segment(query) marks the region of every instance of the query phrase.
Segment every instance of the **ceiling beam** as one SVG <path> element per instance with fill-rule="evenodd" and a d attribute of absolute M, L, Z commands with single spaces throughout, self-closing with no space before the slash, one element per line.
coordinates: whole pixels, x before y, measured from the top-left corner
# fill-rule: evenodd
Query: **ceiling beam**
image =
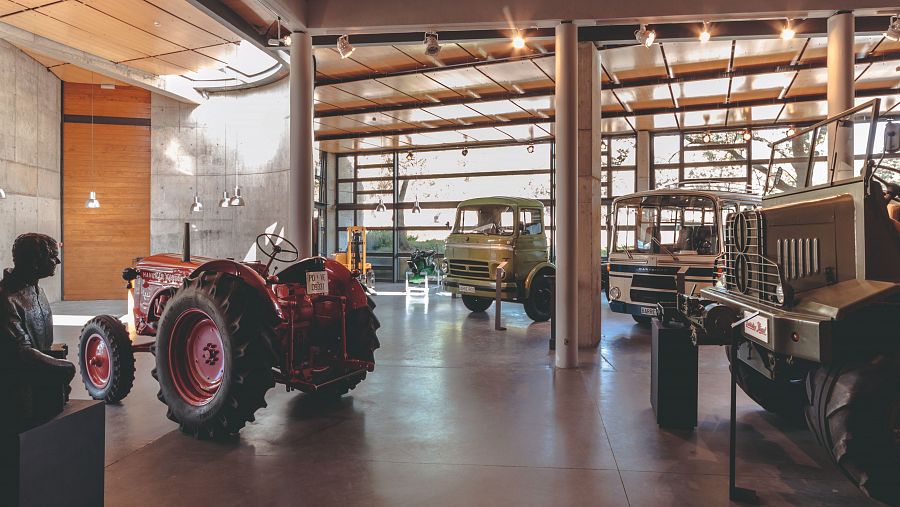
<path fill-rule="evenodd" d="M 264 51 L 276 49 L 272 47 L 268 46 L 268 40 L 266 36 L 260 33 L 247 21 L 226 5 L 221 0 L 187 0 L 187 2 L 232 32 Z"/>
<path fill-rule="evenodd" d="M 128 66 L 110 61 L 7 24 L 0 22 L 0 38 L 20 47 L 85 69 L 174 99 L 183 102 L 198 104 L 203 103 L 205 100 L 186 78 L 179 76 L 161 76 L 142 71 Z"/>
<path fill-rule="evenodd" d="M 358 132 L 343 134 L 337 134 L 317 135 L 316 140 L 321 141 L 351 139 L 355 139 L 369 137 L 375 137 L 411 135 L 420 134 L 426 135 L 433 132 L 462 131 L 483 128 L 492 128 L 510 126 L 553 123 L 554 117 L 542 118 L 523 118 L 506 121 L 495 121 L 476 123 L 469 125 L 453 125 L 430 128 L 403 129 L 385 130 L 370 132 Z"/>
<path fill-rule="evenodd" d="M 383 113 L 448 105 L 473 104 L 488 101 L 521 99 L 539 97 L 552 96 L 555 88 L 549 87 L 526 91 L 522 93 L 506 92 L 495 94 L 482 94 L 476 99 L 468 95 L 442 99 L 438 102 L 427 101 L 410 104 L 391 104 L 353 108 L 346 108 L 317 112 L 314 117 L 319 118 L 335 117 L 354 114 L 366 114 Z"/>

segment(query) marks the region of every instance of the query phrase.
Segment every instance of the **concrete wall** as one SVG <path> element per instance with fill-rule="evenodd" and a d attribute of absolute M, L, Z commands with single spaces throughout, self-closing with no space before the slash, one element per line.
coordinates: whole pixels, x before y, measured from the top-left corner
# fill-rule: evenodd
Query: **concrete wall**
<path fill-rule="evenodd" d="M 42 65 L 8 43 L 0 39 L 0 187 L 6 191 L 7 198 L 0 201 L 0 268 L 12 267 L 11 246 L 17 235 L 28 232 L 41 232 L 60 240 L 60 81 Z M 61 277 L 59 273 L 54 277 L 41 284 L 52 302 L 60 299 Z"/>
<path fill-rule="evenodd" d="M 154 94 L 151 105 L 151 253 L 181 251 L 183 222 L 192 222 L 192 252 L 196 255 L 242 259 L 255 256 L 254 240 L 262 232 L 282 233 L 288 213 L 287 191 L 289 176 L 289 106 L 289 81 L 285 79 L 271 85 L 247 90 L 212 94 L 207 102 L 199 106 L 188 105 Z M 217 204 L 225 190 L 233 192 L 236 179 L 247 202 L 245 207 L 218 208 Z M 204 208 L 201 213 L 190 213 L 190 206 L 195 192 L 199 194 Z"/>

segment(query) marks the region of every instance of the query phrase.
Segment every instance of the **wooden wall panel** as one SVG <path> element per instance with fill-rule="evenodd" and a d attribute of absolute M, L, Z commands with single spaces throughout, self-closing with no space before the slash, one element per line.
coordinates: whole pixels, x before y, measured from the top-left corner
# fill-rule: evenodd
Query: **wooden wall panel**
<path fill-rule="evenodd" d="M 122 268 L 131 266 L 134 258 L 150 255 L 150 128 L 146 126 L 94 124 L 92 149 L 92 124 L 64 123 L 63 128 L 63 299 L 70 300 L 123 299 L 126 293 L 121 275 Z M 66 83 L 64 91 L 64 109 L 78 111 L 78 104 L 68 104 L 70 98 L 78 102 L 84 93 L 68 93 L 73 86 Z M 93 189 L 102 203 L 99 209 L 85 209 L 85 200 Z M 133 104 L 121 97 L 108 101 L 124 105 L 120 110 L 140 111 L 145 105 Z M 149 113 L 149 94 L 145 106 Z M 124 98 L 133 96 L 123 92 Z"/>
<path fill-rule="evenodd" d="M 111 90 L 101 88 L 97 85 L 93 85 L 77 83 L 66 83 L 64 89 L 63 113 L 67 115 L 76 115 L 91 116 L 91 94 L 93 88 L 93 116 L 102 116 L 150 119 L 150 92 L 134 86 L 117 87 Z"/>

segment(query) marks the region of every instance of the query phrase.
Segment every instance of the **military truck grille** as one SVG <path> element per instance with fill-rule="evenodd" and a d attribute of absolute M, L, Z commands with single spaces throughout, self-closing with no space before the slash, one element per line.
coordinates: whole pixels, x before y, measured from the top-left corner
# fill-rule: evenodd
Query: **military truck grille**
<path fill-rule="evenodd" d="M 483 261 L 461 260 L 448 260 L 449 276 L 454 277 L 481 279 L 491 279 L 488 263 Z"/>
<path fill-rule="evenodd" d="M 782 269 L 785 279 L 794 280 L 808 276 L 819 274 L 821 269 L 818 238 L 790 238 L 790 239 L 777 239 L 777 263 Z"/>
<path fill-rule="evenodd" d="M 763 216 L 758 210 L 737 213 L 729 216 L 725 234 L 726 245 L 725 260 L 726 289 L 735 291 L 769 304 L 777 304 L 776 289 L 782 278 L 777 264 L 765 256 L 765 225 Z"/>

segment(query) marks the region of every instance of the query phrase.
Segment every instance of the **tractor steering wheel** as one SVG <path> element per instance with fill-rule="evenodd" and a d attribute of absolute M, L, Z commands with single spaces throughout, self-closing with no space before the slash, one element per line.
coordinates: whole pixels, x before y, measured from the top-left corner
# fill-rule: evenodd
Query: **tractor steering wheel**
<path fill-rule="evenodd" d="M 287 239 L 278 235 L 269 233 L 264 233 L 257 236 L 256 245 L 260 252 L 269 258 L 269 260 L 266 266 L 267 270 L 271 265 L 273 261 L 277 261 L 287 263 L 296 262 L 299 258 L 299 253 L 297 247 Z M 267 250 L 262 240 L 265 239 L 271 244 L 271 249 Z M 281 240 L 286 246 L 280 246 L 275 242 Z"/>

